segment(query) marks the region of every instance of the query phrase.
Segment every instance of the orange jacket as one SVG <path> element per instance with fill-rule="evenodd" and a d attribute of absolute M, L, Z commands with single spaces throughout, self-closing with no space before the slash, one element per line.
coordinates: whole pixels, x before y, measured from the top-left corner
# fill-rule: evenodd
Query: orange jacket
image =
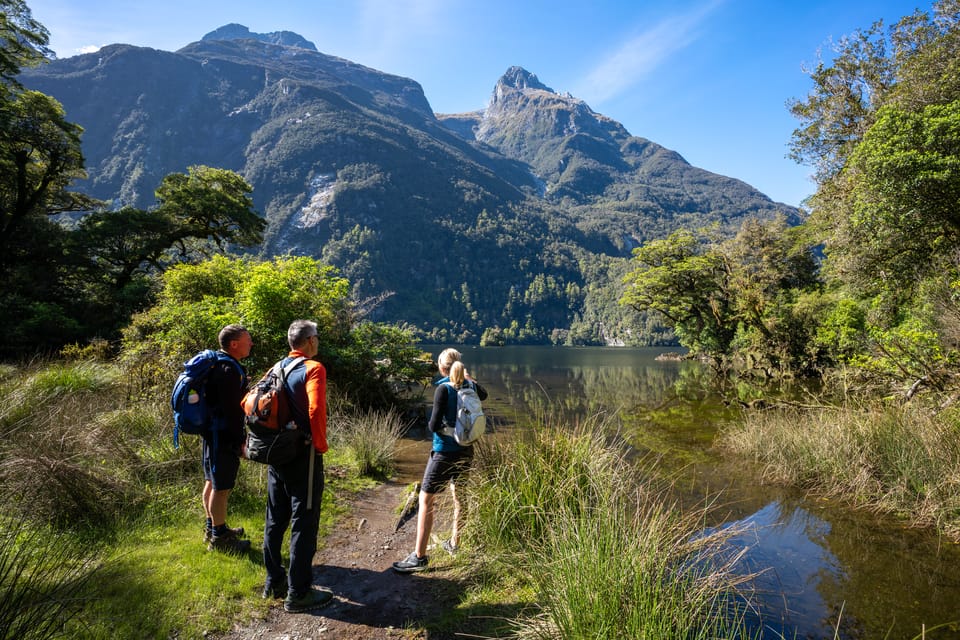
<path fill-rule="evenodd" d="M 324 453 L 328 450 L 327 435 L 326 371 L 319 361 L 307 359 L 302 367 L 297 367 L 292 371 L 287 379 L 287 384 L 292 393 L 292 400 L 296 408 L 295 415 L 308 416 L 310 430 L 314 447 L 318 453 Z M 288 355 L 289 359 L 307 356 L 303 353 L 294 349 Z M 298 424 L 302 429 L 308 425 Z"/>

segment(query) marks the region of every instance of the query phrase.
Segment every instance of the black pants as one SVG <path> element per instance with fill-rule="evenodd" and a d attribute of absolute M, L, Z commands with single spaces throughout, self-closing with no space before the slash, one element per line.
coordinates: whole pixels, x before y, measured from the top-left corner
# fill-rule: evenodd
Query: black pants
<path fill-rule="evenodd" d="M 317 452 L 314 464 L 312 507 L 308 509 L 308 471 L 311 445 L 303 455 L 287 465 L 272 465 L 268 466 L 267 503 L 263 550 L 268 586 L 280 585 L 287 580 L 289 593 L 295 598 L 308 592 L 312 584 L 312 565 L 317 546 L 321 500 L 324 485 L 322 455 Z M 291 526 L 289 572 L 289 580 L 282 561 L 282 542 L 287 526 Z"/>

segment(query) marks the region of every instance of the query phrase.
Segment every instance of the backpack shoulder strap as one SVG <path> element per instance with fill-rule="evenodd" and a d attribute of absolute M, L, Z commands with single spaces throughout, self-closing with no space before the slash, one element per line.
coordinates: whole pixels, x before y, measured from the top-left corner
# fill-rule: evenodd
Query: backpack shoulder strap
<path fill-rule="evenodd" d="M 455 424 L 458 404 L 458 396 L 456 387 L 450 381 L 446 381 L 441 384 L 447 388 L 447 408 L 443 417 L 443 422 L 451 427 Z"/>
<path fill-rule="evenodd" d="M 217 362 L 228 362 L 232 364 L 240 375 L 240 380 L 241 388 L 245 388 L 247 383 L 245 371 L 238 361 L 234 358 L 221 350 L 215 351 L 215 357 Z"/>
<path fill-rule="evenodd" d="M 285 366 L 281 368 L 280 367 L 282 360 L 277 363 L 278 373 L 285 382 L 290 373 L 301 364 L 305 362 L 308 358 L 301 356 L 294 358 Z"/>

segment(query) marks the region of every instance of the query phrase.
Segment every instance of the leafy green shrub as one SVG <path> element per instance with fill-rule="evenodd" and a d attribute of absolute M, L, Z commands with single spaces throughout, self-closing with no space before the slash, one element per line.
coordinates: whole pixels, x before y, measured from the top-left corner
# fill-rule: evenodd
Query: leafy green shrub
<path fill-rule="evenodd" d="M 145 388 L 168 388 L 183 362 L 203 348 L 216 348 L 218 331 L 228 323 L 243 323 L 250 331 L 255 344 L 251 356 L 243 363 L 255 378 L 289 351 L 286 335 L 290 322 L 301 317 L 317 321 L 320 339 L 318 359 L 326 365 L 329 383 L 354 404 L 364 407 L 386 407 L 396 402 L 400 394 L 429 375 L 432 365 L 429 358 L 414 346 L 410 332 L 399 327 L 362 321 L 351 304 L 349 283 L 332 268 L 308 257 L 280 257 L 268 262 L 220 257 L 195 265 L 181 264 L 165 272 L 158 305 L 137 316 L 125 332 L 122 360 L 130 378 L 142 381 Z"/>

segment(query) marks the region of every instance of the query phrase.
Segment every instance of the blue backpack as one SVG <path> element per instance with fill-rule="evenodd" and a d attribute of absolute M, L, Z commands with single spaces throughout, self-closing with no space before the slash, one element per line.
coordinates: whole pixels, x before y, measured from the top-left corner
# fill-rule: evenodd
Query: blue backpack
<path fill-rule="evenodd" d="M 183 371 L 179 374 L 174 384 L 171 396 L 171 403 L 174 419 L 173 439 L 175 448 L 179 448 L 179 433 L 200 434 L 217 430 L 221 421 L 216 420 L 207 398 L 206 383 L 210 372 L 218 362 L 228 361 L 239 369 L 239 366 L 233 358 L 223 352 L 207 349 L 198 353 L 185 363 Z M 243 380 L 243 373 L 241 369 L 241 380 Z"/>

